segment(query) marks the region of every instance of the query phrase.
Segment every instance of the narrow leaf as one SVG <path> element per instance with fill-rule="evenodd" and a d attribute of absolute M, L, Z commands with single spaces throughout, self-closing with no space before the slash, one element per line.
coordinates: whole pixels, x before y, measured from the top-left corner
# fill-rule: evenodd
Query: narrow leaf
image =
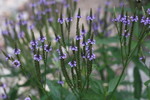
<path fill-rule="evenodd" d="M 142 82 L 140 74 L 138 67 L 135 67 L 134 70 L 134 84 L 133 82 L 134 90 L 134 97 L 138 99 L 142 98 L 141 97 L 142 86 Z"/>

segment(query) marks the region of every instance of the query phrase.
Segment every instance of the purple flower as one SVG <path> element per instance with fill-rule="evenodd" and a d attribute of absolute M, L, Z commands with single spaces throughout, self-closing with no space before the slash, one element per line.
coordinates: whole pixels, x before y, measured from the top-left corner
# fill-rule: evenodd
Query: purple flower
<path fill-rule="evenodd" d="M 29 97 L 27 97 L 23 100 L 31 100 L 31 98 Z"/>
<path fill-rule="evenodd" d="M 64 7 L 69 8 L 70 6 L 70 4 L 64 4 Z"/>
<path fill-rule="evenodd" d="M 35 3 L 31 3 L 29 6 L 33 8 L 35 8 L 37 5 Z"/>
<path fill-rule="evenodd" d="M 74 2 L 78 2 L 80 0 L 73 0 Z"/>
<path fill-rule="evenodd" d="M 0 87 L 5 88 L 6 88 L 7 85 L 2 83 L 1 82 Z"/>
<path fill-rule="evenodd" d="M 68 18 L 66 18 L 66 21 L 69 22 L 73 21 L 72 17 Z"/>
<path fill-rule="evenodd" d="M 120 14 L 117 18 L 112 19 L 113 22 L 120 22 L 121 16 Z"/>
<path fill-rule="evenodd" d="M 87 18 L 85 19 L 90 20 L 94 20 L 95 18 L 95 16 L 87 16 Z"/>
<path fill-rule="evenodd" d="M 84 60 L 86 57 L 83 53 L 81 56 Z"/>
<path fill-rule="evenodd" d="M 12 56 L 9 54 L 8 54 L 5 59 L 6 59 L 6 61 L 10 60 Z"/>
<path fill-rule="evenodd" d="M 18 38 L 24 38 L 25 35 L 23 31 L 21 31 L 18 36 Z"/>
<path fill-rule="evenodd" d="M 45 4 L 47 2 L 44 0 L 39 0 L 38 3 L 40 5 Z"/>
<path fill-rule="evenodd" d="M 88 43 L 83 41 L 81 44 L 83 45 L 81 46 L 85 46 L 89 44 Z"/>
<path fill-rule="evenodd" d="M 42 11 L 37 11 L 36 14 L 37 16 L 42 15 Z"/>
<path fill-rule="evenodd" d="M 96 23 L 92 23 L 94 24 L 91 26 L 93 26 L 93 30 L 96 31 L 98 31 L 99 27 L 100 26 Z"/>
<path fill-rule="evenodd" d="M 67 58 L 66 54 L 63 54 L 59 56 L 59 59 L 63 59 Z"/>
<path fill-rule="evenodd" d="M 98 13 L 102 12 L 101 11 L 101 7 L 98 7 L 97 10 Z"/>
<path fill-rule="evenodd" d="M 18 25 L 24 25 L 22 26 L 27 25 L 27 21 L 24 20 L 20 20 L 18 23 Z"/>
<path fill-rule="evenodd" d="M 138 16 L 131 16 L 130 18 L 132 22 L 137 22 L 138 20 Z"/>
<path fill-rule="evenodd" d="M 70 46 L 70 49 L 73 51 L 78 51 L 78 50 L 77 46 Z"/>
<path fill-rule="evenodd" d="M 41 15 L 37 15 L 36 19 L 39 21 L 43 18 L 42 17 Z"/>
<path fill-rule="evenodd" d="M 16 26 L 16 25 L 12 20 L 10 23 L 11 28 L 13 28 L 13 30 Z"/>
<path fill-rule="evenodd" d="M 84 35 L 88 32 L 87 31 L 83 29 L 82 31 L 81 29 L 81 34 Z"/>
<path fill-rule="evenodd" d="M 88 53 L 87 57 L 90 61 L 96 58 L 95 54 L 92 54 Z"/>
<path fill-rule="evenodd" d="M 22 21 L 22 25 L 27 25 L 29 23 L 26 21 Z"/>
<path fill-rule="evenodd" d="M 36 47 L 37 49 L 38 41 L 34 40 L 33 39 L 30 43 L 31 46 L 30 47 L 31 50 L 34 50 Z"/>
<path fill-rule="evenodd" d="M 34 30 L 32 29 L 36 26 L 33 24 L 28 27 L 29 29 L 30 30 Z"/>
<path fill-rule="evenodd" d="M 86 51 L 89 52 L 90 48 L 90 46 L 86 46 Z"/>
<path fill-rule="evenodd" d="M 126 25 L 128 24 L 129 25 L 130 24 L 130 20 L 128 19 L 121 22 Z"/>
<path fill-rule="evenodd" d="M 42 15 L 46 15 L 46 11 L 42 11 Z"/>
<path fill-rule="evenodd" d="M 147 14 L 149 14 L 150 16 L 150 8 L 147 9 Z"/>
<path fill-rule="evenodd" d="M 51 5 L 56 4 L 56 2 L 57 1 L 53 0 L 49 2 Z"/>
<path fill-rule="evenodd" d="M 78 18 L 81 18 L 81 16 L 79 15 L 75 16 Z"/>
<path fill-rule="evenodd" d="M 48 45 L 44 45 L 44 49 L 47 53 L 48 52 L 52 51 L 52 47 Z"/>
<path fill-rule="evenodd" d="M 21 51 L 21 50 L 16 48 L 15 50 L 14 48 L 14 53 L 15 55 L 19 55 Z"/>
<path fill-rule="evenodd" d="M 20 13 L 18 16 L 19 19 L 23 19 L 23 13 Z"/>
<path fill-rule="evenodd" d="M 1 94 L 0 97 L 2 99 L 6 99 L 7 97 L 7 95 L 5 94 Z"/>
<path fill-rule="evenodd" d="M 56 40 L 57 43 L 61 38 L 60 36 L 56 36 L 55 40 Z"/>
<path fill-rule="evenodd" d="M 62 18 L 58 18 L 58 22 L 61 24 L 65 23 L 64 22 L 64 19 Z"/>
<path fill-rule="evenodd" d="M 46 10 L 45 8 L 45 12 L 49 13 L 50 12 L 53 10 L 51 8 L 47 8 Z"/>
<path fill-rule="evenodd" d="M 42 60 L 42 56 L 38 54 L 35 54 L 34 56 L 34 60 L 38 61 Z"/>
<path fill-rule="evenodd" d="M 138 58 L 140 59 L 138 60 L 143 61 L 145 58 L 143 56 Z"/>
<path fill-rule="evenodd" d="M 129 16 L 124 16 L 126 15 L 120 17 L 120 22 L 126 21 L 128 17 Z"/>
<path fill-rule="evenodd" d="M 55 9 L 55 12 L 58 13 L 60 11 L 57 9 Z"/>
<path fill-rule="evenodd" d="M 110 1 L 106 1 L 105 3 L 108 7 L 111 3 Z"/>
<path fill-rule="evenodd" d="M 52 17 L 48 19 L 49 22 L 53 22 L 54 18 Z"/>
<path fill-rule="evenodd" d="M 5 30 L 4 29 L 1 33 L 4 35 L 8 35 L 9 33 L 9 31 Z"/>
<path fill-rule="evenodd" d="M 120 7 L 122 7 L 126 4 L 124 2 L 120 2 L 119 6 L 120 4 Z"/>
<path fill-rule="evenodd" d="M 68 63 L 70 66 L 71 67 L 76 67 L 77 63 L 76 65 L 76 61 L 71 61 Z"/>
<path fill-rule="evenodd" d="M 14 66 L 18 68 L 19 66 L 20 68 L 21 63 L 20 65 L 20 61 L 16 60 L 15 59 L 12 63 Z"/>
<path fill-rule="evenodd" d="M 130 33 L 125 34 L 124 32 L 122 35 L 122 36 L 126 37 L 126 38 L 130 36 Z"/>
<path fill-rule="evenodd" d="M 49 0 L 48 2 L 47 0 L 44 4 L 45 6 L 49 6 L 50 4 Z"/>
<path fill-rule="evenodd" d="M 141 19 L 141 23 L 144 23 L 146 18 L 145 17 L 144 15 Z"/>
<path fill-rule="evenodd" d="M 47 38 L 43 36 L 39 38 L 39 41 L 44 42 L 46 39 Z"/>
<path fill-rule="evenodd" d="M 95 44 L 95 40 L 92 39 L 88 39 L 87 43 L 91 44 Z"/>
<path fill-rule="evenodd" d="M 6 19 L 5 20 L 5 24 L 6 26 L 10 25 L 10 21 Z"/>
<path fill-rule="evenodd" d="M 60 56 L 60 50 L 59 49 L 55 50 L 57 51 Z"/>
<path fill-rule="evenodd" d="M 141 24 L 142 23 L 145 25 L 150 24 L 150 20 L 147 16 L 147 18 L 143 16 L 141 20 Z"/>
<path fill-rule="evenodd" d="M 81 36 L 76 36 L 76 40 L 80 40 L 84 37 Z"/>
<path fill-rule="evenodd" d="M 121 35 L 125 37 L 126 37 L 126 38 L 130 36 L 130 34 L 129 32 L 128 34 L 126 29 L 123 34 Z"/>
<path fill-rule="evenodd" d="M 31 45 L 30 48 L 33 52 L 37 47 L 38 46 L 35 46 Z"/>
<path fill-rule="evenodd" d="M 86 46 L 86 52 L 89 53 L 90 51 L 90 46 Z M 92 50 L 94 49 L 92 48 L 91 48 Z"/>
<path fill-rule="evenodd" d="M 126 25 L 129 24 L 130 24 L 130 20 L 129 20 L 128 16 L 123 15 L 125 16 L 121 17 L 120 22 L 121 22 Z"/>
<path fill-rule="evenodd" d="M 58 82 L 57 80 L 57 83 L 62 85 L 63 83 L 64 85 L 64 81 L 59 80 Z"/>
<path fill-rule="evenodd" d="M 38 44 L 38 41 L 34 40 L 33 39 L 30 43 L 30 45 L 35 46 L 39 45 Z"/>

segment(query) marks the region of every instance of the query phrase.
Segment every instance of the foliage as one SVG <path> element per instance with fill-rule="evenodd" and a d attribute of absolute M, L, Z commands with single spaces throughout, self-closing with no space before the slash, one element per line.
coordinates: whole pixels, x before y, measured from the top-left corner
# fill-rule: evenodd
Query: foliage
<path fill-rule="evenodd" d="M 1 82 L 0 85 L 4 92 L 1 96 L 2 99 L 7 100 L 21 100 L 25 98 L 24 100 L 139 100 L 141 99 L 150 100 L 150 79 L 143 83 L 141 73 L 142 72 L 149 77 L 149 68 L 146 63 L 146 58 L 150 54 L 146 53 L 149 48 L 149 36 L 150 28 L 149 30 L 150 21 L 149 17 L 150 13 L 150 9 L 137 7 L 132 11 L 128 6 L 120 7 L 113 9 L 109 7 L 110 2 L 107 2 L 103 14 L 99 8 L 94 14 L 92 8 L 87 16 L 82 16 L 82 12 L 77 7 L 77 0 L 66 0 L 62 2 L 40 0 L 37 2 L 31 3 L 32 14 L 31 18 L 25 19 L 23 13 L 20 13 L 18 17 L 18 21 L 6 20 L 5 23 L 5 29 L 2 30 L 5 46 L 1 51 L 4 56 L 0 58 L 0 63 L 2 64 L 3 68 L 9 70 L 10 74 L 0 74 L 0 78 L 7 79 L 8 78 L 22 80 L 20 79 L 25 79 L 21 85 L 19 81 L 14 84 Z M 133 63 L 133 81 L 127 80 L 125 79 L 128 77 L 127 72 L 130 63 Z M 87 28 L 83 27 L 86 26 L 80 22 L 81 19 L 86 21 Z M 76 32 L 72 32 L 72 27 L 76 29 Z M 127 89 L 127 87 L 131 87 L 134 89 Z M 20 92 L 21 88 L 25 89 L 21 92 Z M 75 21 L 76 26 L 73 25 Z M 99 16 L 102 13 L 103 16 Z M 120 89 L 122 87 L 125 89 Z"/>

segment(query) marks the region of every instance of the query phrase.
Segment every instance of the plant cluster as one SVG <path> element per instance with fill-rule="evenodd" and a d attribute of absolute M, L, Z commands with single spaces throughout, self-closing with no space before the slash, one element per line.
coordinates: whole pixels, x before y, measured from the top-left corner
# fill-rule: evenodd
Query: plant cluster
<path fill-rule="evenodd" d="M 1 51 L 4 56 L 0 58 L 0 62 L 4 68 L 11 72 L 8 74 L 0 74 L 0 79 L 9 77 L 21 79 L 25 78 L 23 84 L 17 83 L 8 89 L 9 83 L 7 84 L 0 82 L 0 86 L 3 90 L 3 94 L 0 95 L 0 98 L 7 100 L 18 100 L 22 99 L 27 100 L 120 100 L 140 100 L 141 98 L 150 99 L 150 93 L 149 80 L 144 83 L 147 88 L 143 88 L 143 83 L 140 71 L 142 71 L 149 77 L 149 69 L 146 63 L 146 55 L 147 53 L 143 52 L 149 48 L 147 43 L 150 30 L 150 9 L 148 9 L 141 14 L 141 10 L 135 9 L 134 13 L 127 11 L 125 7 L 122 6 L 122 10 L 118 13 L 117 11 L 109 12 L 110 1 L 107 2 L 104 10 L 103 16 L 100 16 L 101 8 L 99 8 L 94 14 L 91 8 L 90 13 L 86 16 L 82 16 L 82 12 L 77 7 L 78 0 L 64 0 L 61 2 L 57 2 L 53 0 L 40 0 L 30 4 L 33 13 L 28 18 L 24 18 L 24 14 L 20 13 L 17 20 L 5 20 L 5 27 L 2 31 L 2 35 L 4 39 L 5 46 Z M 123 80 L 127 77 L 126 72 L 130 66 L 128 66 L 131 62 L 134 63 L 133 76 L 134 80 L 131 82 L 127 80 Z M 118 86 L 125 86 L 123 87 L 131 86 L 135 90 L 119 90 Z M 114 68 L 114 65 L 120 66 L 121 70 L 118 75 L 117 72 Z M 29 89 L 19 92 L 20 88 L 26 88 L 29 87 Z M 76 32 L 71 32 L 72 28 L 76 28 Z M 81 23 L 81 19 L 85 20 L 86 24 Z M 113 31 L 116 26 L 117 32 Z M 73 23 L 77 23 L 75 27 Z"/>

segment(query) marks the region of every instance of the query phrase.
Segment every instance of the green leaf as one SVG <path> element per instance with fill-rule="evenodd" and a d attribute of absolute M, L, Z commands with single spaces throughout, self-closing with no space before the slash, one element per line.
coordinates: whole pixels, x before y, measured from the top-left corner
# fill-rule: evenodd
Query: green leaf
<path fill-rule="evenodd" d="M 65 99 L 66 100 L 77 100 L 77 99 L 74 94 L 71 93 L 67 95 Z"/>
<path fill-rule="evenodd" d="M 145 86 L 149 86 L 150 82 L 150 80 L 149 80 L 145 82 L 144 83 Z"/>
<path fill-rule="evenodd" d="M 14 86 L 16 87 L 11 88 L 9 94 L 8 92 L 9 98 L 11 100 L 16 100 L 18 91 L 18 87 Z"/>
<path fill-rule="evenodd" d="M 53 81 L 47 80 L 47 83 L 50 90 L 51 95 L 52 93 L 53 100 L 62 100 L 61 97 L 60 90 L 59 92 L 59 87 L 55 85 Z"/>
<path fill-rule="evenodd" d="M 147 96 L 149 100 L 150 100 L 150 87 L 147 87 L 147 94 L 148 92 Z"/>
<path fill-rule="evenodd" d="M 138 100 L 132 97 L 128 97 L 122 100 Z"/>
<path fill-rule="evenodd" d="M 51 94 L 50 93 L 47 97 L 47 95 L 43 95 L 41 99 L 39 100 L 55 100 L 53 99 Z M 36 99 L 35 99 L 33 100 L 38 100 Z"/>
<path fill-rule="evenodd" d="M 140 74 L 138 67 L 134 67 L 134 84 L 133 82 L 134 90 L 134 97 L 138 99 L 142 98 L 141 97 L 142 86 L 142 82 Z"/>
<path fill-rule="evenodd" d="M 34 100 L 38 100 L 36 96 L 31 96 L 31 99 Z"/>
<path fill-rule="evenodd" d="M 91 88 L 94 92 L 95 90 L 95 93 L 102 94 L 104 94 L 104 88 L 102 84 L 104 83 L 100 80 L 92 80 L 91 78 Z"/>
<path fill-rule="evenodd" d="M 114 79 L 113 78 L 115 75 L 115 73 L 112 68 L 111 69 L 109 65 L 107 68 L 106 66 L 106 68 L 108 75 L 108 80 Z"/>
<path fill-rule="evenodd" d="M 132 59 L 135 64 L 136 64 L 136 68 L 137 67 L 141 70 L 148 76 L 149 76 L 149 71 L 148 67 L 144 65 L 144 64 L 140 62 L 138 57 L 133 57 L 133 59 Z"/>
<path fill-rule="evenodd" d="M 105 44 L 116 43 L 120 42 L 118 41 L 118 37 L 116 36 L 114 37 L 104 38 L 98 39 L 100 38 L 97 39 L 96 44 Z"/>
<path fill-rule="evenodd" d="M 116 95 L 115 93 L 117 99 L 115 100 L 138 100 L 133 97 L 133 92 L 124 90 L 122 90 L 117 92 L 116 91 Z"/>
<path fill-rule="evenodd" d="M 150 49 L 150 44 L 149 46 L 150 40 L 146 40 L 143 44 L 149 49 Z"/>
<path fill-rule="evenodd" d="M 108 93 L 111 93 L 114 89 L 118 81 L 120 76 L 117 76 L 110 81 L 108 87 L 109 85 L 108 89 Z M 124 74 L 121 79 L 120 83 L 124 80 L 125 76 Z"/>
<path fill-rule="evenodd" d="M 104 100 L 104 95 L 95 93 L 93 90 L 89 89 L 90 90 L 83 91 L 81 95 L 82 97 L 82 99 L 77 99 L 80 100 Z"/>

